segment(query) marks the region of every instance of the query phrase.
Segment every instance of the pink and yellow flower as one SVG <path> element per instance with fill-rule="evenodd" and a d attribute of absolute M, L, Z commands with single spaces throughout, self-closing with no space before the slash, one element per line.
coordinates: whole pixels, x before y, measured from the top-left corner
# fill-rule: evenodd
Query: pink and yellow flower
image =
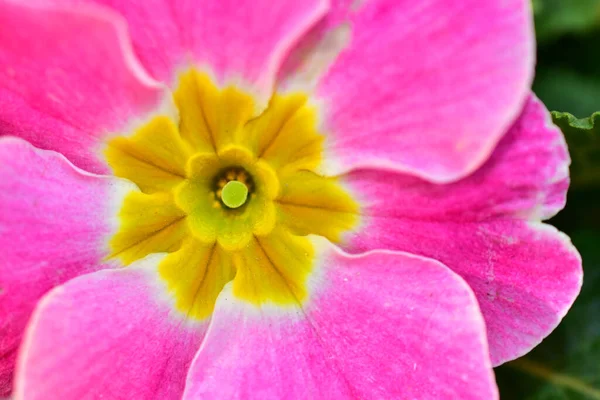
<path fill-rule="evenodd" d="M 535 59 L 532 19 L 529 0 L 363 0 L 250 0 L 157 0 L 138 2 L 114 0 L 1 0 L 0 9 L 0 165 L 0 395 L 13 391 L 17 399 L 125 398 L 129 399 L 430 398 L 488 399 L 498 397 L 491 367 L 525 354 L 555 328 L 578 294 L 582 277 L 580 256 L 564 235 L 542 222 L 563 208 L 569 181 L 567 145 L 542 104 L 529 92 Z"/>

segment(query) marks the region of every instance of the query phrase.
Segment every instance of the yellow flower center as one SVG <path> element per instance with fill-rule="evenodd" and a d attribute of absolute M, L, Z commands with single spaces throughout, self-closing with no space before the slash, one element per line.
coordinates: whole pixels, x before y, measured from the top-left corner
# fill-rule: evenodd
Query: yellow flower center
<path fill-rule="evenodd" d="M 252 116 L 256 104 L 252 96 L 233 86 L 219 88 L 204 74 L 191 70 L 181 76 L 173 97 L 179 111 L 179 122 L 162 115 L 154 117 L 129 136 L 116 136 L 107 143 L 105 156 L 114 173 L 135 183 L 141 189 L 127 195 L 120 210 L 120 229 L 110 242 L 112 255 L 127 265 L 152 253 L 168 253 L 159 266 L 159 272 L 176 300 L 177 308 L 191 318 L 204 319 L 212 313 L 217 296 L 225 284 L 233 280 L 233 295 L 257 305 L 268 303 L 286 307 L 302 304 L 310 295 L 307 281 L 316 261 L 309 234 L 321 235 L 334 242 L 343 241 L 343 235 L 358 225 L 359 206 L 335 177 L 324 177 L 315 172 L 322 162 L 324 138 L 317 130 L 317 116 L 306 95 L 299 93 L 273 96 L 267 109 L 257 117 Z"/>

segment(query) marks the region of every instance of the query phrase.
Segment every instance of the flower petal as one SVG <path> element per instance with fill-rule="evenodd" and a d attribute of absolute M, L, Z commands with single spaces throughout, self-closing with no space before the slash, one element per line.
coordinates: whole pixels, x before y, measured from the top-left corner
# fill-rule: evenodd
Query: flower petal
<path fill-rule="evenodd" d="M 334 7 L 336 13 L 324 27 L 331 30 L 347 25 L 351 30 L 346 47 L 319 83 L 316 90 L 324 105 L 325 110 L 323 131 L 328 133 L 328 147 L 333 159 L 326 167 L 328 173 L 338 173 L 360 167 L 378 167 L 411 173 L 436 182 L 449 182 L 468 175 L 487 159 L 500 139 L 520 112 L 532 81 L 534 62 L 534 39 L 530 0 L 470 0 L 466 1 L 434 0 L 425 3 L 411 0 L 375 0 L 359 6 L 358 11 L 349 11 L 344 1 Z M 337 53 L 340 46 L 332 46 Z"/>
<path fill-rule="evenodd" d="M 342 241 L 344 233 L 359 225 L 360 221 L 359 212 L 359 206 L 351 196 L 343 190 L 338 179 L 319 176 L 309 171 L 300 171 L 284 176 L 281 191 L 276 201 L 278 214 L 281 222 L 287 226 L 298 235 L 316 234 L 323 236 L 336 243 Z"/>
<path fill-rule="evenodd" d="M 72 7 L 79 4 L 94 3 L 114 9 L 125 18 L 135 53 L 143 65 L 155 78 L 167 83 L 172 83 L 174 70 L 181 65 L 186 56 L 186 51 L 178 21 L 173 14 L 175 5 L 173 0 L 156 0 L 134 1 L 112 0 L 35 0 L 44 3 L 53 3 Z"/>
<path fill-rule="evenodd" d="M 167 193 L 144 194 L 136 191 L 132 191 L 123 197 L 123 202 L 118 214 L 120 218 L 119 231 L 111 237 L 110 243 L 111 251 L 110 256 L 119 258 L 125 264 L 129 264 L 152 253 L 169 252 L 177 250 L 188 233 L 185 219 L 186 215 L 175 205 L 172 195 Z"/>
<path fill-rule="evenodd" d="M 193 238 L 189 238 L 182 243 L 180 249 L 167 255 L 159 265 L 159 272 L 161 277 L 166 283 L 169 290 L 174 295 L 176 308 L 188 317 L 200 320 L 208 319 L 213 311 L 216 300 L 224 285 L 233 279 L 236 273 L 231 257 L 230 252 L 224 250 L 215 243 L 207 244 L 198 241 Z"/>
<path fill-rule="evenodd" d="M 362 195 L 365 213 L 363 226 L 348 242 L 346 249 L 352 253 L 382 248 L 405 251 L 439 260 L 463 277 L 474 290 L 486 321 L 492 361 L 496 365 L 525 354 L 553 330 L 569 308 L 579 292 L 582 274 L 580 257 L 568 239 L 554 229 L 537 221 L 552 216 L 563 207 L 568 186 L 568 155 L 562 134 L 550 121 L 548 112 L 537 99 L 531 98 L 522 116 L 501 142 L 488 162 L 471 176 L 453 184 L 435 185 L 414 177 L 378 171 L 357 171 L 343 178 L 353 191 Z"/>
<path fill-rule="evenodd" d="M 163 116 L 154 118 L 151 122 L 137 130 L 134 136 L 127 137 L 119 136 L 109 140 L 105 149 L 105 156 L 115 175 L 133 181 L 144 193 L 151 193 L 169 191 L 185 179 L 185 165 L 192 152 L 182 139 L 174 122 L 168 118 Z"/>
<path fill-rule="evenodd" d="M 0 141 L 0 250 L 0 344 L 0 395 L 9 394 L 16 353 L 21 340 L 25 326 L 36 303 L 47 291 L 78 275 L 111 266 L 104 258 L 108 253 L 108 237 L 112 233 L 118 206 L 112 203 L 122 196 L 131 187 L 123 181 L 90 175 L 74 168 L 61 156 L 53 152 L 36 150 L 28 143 L 16 138 L 2 137 Z"/>
<path fill-rule="evenodd" d="M 270 96 L 278 69 L 288 51 L 312 25 L 324 15 L 328 8 L 328 0 L 281 1 L 261 0 L 248 1 L 228 0 L 212 0 L 196 1 L 180 1 L 174 9 L 182 31 L 185 46 L 191 53 L 192 60 L 195 64 L 208 67 L 216 76 L 219 81 L 240 79 L 255 89 L 266 99 Z"/>
<path fill-rule="evenodd" d="M 564 207 L 569 183 L 569 155 L 562 132 L 552 124 L 550 115 L 544 105 L 532 94 L 520 117 L 500 142 L 491 158 L 471 176 L 452 184 L 438 185 L 407 175 L 381 171 L 363 170 L 352 173 L 342 180 L 350 180 L 352 187 L 357 187 L 356 192 L 362 195 L 365 208 L 369 208 L 368 214 L 398 218 L 411 215 L 429 219 L 459 221 L 466 220 L 479 221 L 491 218 L 507 216 L 537 220 L 550 218 Z"/>
<path fill-rule="evenodd" d="M 135 119 L 158 107 L 163 98 L 163 88 L 146 74 L 135 58 L 129 43 L 124 22 L 110 10 L 89 5 L 77 8 L 48 8 L 26 5 L 22 2 L 0 2 L 0 65 L 0 130 L 4 134 L 18 136 L 26 139 L 38 147 L 59 151 L 79 167 L 95 172 L 106 171 L 106 167 L 100 160 L 100 138 L 110 133 L 118 133 Z"/>
<path fill-rule="evenodd" d="M 258 307 L 265 304 L 274 304 L 282 308 L 289 307 L 295 308 L 298 303 L 305 301 L 309 293 L 307 282 L 314 265 L 314 250 L 309 238 L 294 235 L 284 228 L 278 227 L 269 236 L 255 236 L 242 251 L 233 255 L 232 260 L 236 269 L 236 275 L 233 281 L 233 295 L 250 303 L 254 304 Z"/>
<path fill-rule="evenodd" d="M 173 86 L 176 81 L 176 74 L 186 67 L 195 66 L 206 68 L 217 77 L 220 82 L 241 80 L 247 86 L 251 86 L 266 98 L 271 94 L 273 83 L 282 60 L 293 45 L 328 11 L 329 0 L 282 1 L 274 2 L 267 0 L 241 1 L 231 0 L 204 0 L 200 2 L 193 0 L 154 0 L 139 2 L 112 0 L 35 0 L 36 3 L 71 6 L 94 3 L 117 10 L 127 21 L 133 46 L 142 63 L 155 78 Z"/>
<path fill-rule="evenodd" d="M 20 355 L 15 385 L 16 398 L 47 399 L 50 392 L 56 398 L 67 400 L 100 397 L 138 399 L 179 399 L 182 393 L 187 369 L 201 342 L 206 324 L 186 323 L 184 314 L 174 312 L 173 305 L 162 297 L 164 289 L 156 279 L 157 255 L 145 259 L 136 266 L 114 271 L 100 271 L 77 278 L 50 292 L 41 302 L 32 318 Z"/>
<path fill-rule="evenodd" d="M 297 309 L 287 313 L 264 304 L 260 309 L 235 298 L 229 284 L 218 299 L 214 316 L 200 351 L 194 359 L 187 380 L 183 399 L 212 398 L 310 399 L 319 398 L 409 398 L 432 399 L 446 398 L 479 399 L 498 398 L 488 355 L 483 322 L 472 293 L 464 282 L 442 265 L 434 261 L 405 254 L 377 252 L 357 257 L 349 257 L 327 246 L 320 260 L 320 273 L 315 276 L 316 293 L 303 310 Z"/>

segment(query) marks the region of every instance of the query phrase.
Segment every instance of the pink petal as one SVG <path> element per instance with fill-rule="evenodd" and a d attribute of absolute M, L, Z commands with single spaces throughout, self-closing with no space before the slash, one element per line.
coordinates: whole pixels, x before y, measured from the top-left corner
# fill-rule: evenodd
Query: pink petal
<path fill-rule="evenodd" d="M 111 213 L 118 210 L 109 203 L 111 199 L 124 192 L 129 186 L 118 180 L 98 177 L 84 173 L 72 167 L 64 158 L 53 152 L 37 150 L 20 139 L 4 137 L 0 139 L 0 335 L 0 397 L 10 391 L 16 353 L 22 337 L 24 328 L 35 305 L 41 296 L 52 288 L 76 276 L 108 266 L 102 259 L 106 256 L 105 241 L 112 230 Z"/>
<path fill-rule="evenodd" d="M 201 349 L 194 360 L 187 379 L 184 399 L 212 398 L 309 399 L 335 399 L 356 398 L 367 399 L 400 398 L 439 399 L 443 398 L 482 399 L 498 398 L 489 360 L 483 322 L 474 297 L 466 284 L 442 265 L 432 260 L 400 253 L 377 252 L 357 257 L 350 257 L 328 247 L 318 264 L 322 266 L 311 285 L 316 292 L 304 309 L 282 310 L 265 306 L 260 309 L 236 299 L 228 286 L 218 299 L 214 317 Z"/>
<path fill-rule="evenodd" d="M 225 0 L 182 1 L 156 0 L 137 2 L 114 0 L 35 0 L 63 4 L 99 3 L 114 9 L 124 16 L 128 23 L 134 48 L 144 66 L 156 77 L 168 83 L 174 83 L 175 74 L 193 65 L 202 68 L 206 68 L 220 80 L 238 82 L 245 86 L 252 86 L 264 95 L 270 95 L 274 79 L 284 56 L 300 37 L 328 10 L 328 0 L 280 1 L 259 0 L 249 1 Z"/>
<path fill-rule="evenodd" d="M 361 0 L 329 0 L 330 5 L 327 14 L 305 34 L 297 44 L 291 49 L 279 71 L 277 83 L 285 89 L 307 85 L 312 85 L 314 80 L 320 78 L 333 63 L 341 51 L 348 46 L 349 39 L 347 21 L 355 10 L 356 4 L 364 2 Z"/>
<path fill-rule="evenodd" d="M 54 290 L 44 297 L 32 318 L 20 356 L 15 385 L 16 398 L 47 399 L 49 394 L 54 398 L 62 400 L 92 398 L 123 399 L 180 399 L 187 369 L 202 340 L 205 324 L 194 324 L 184 320 L 185 315 L 176 313 L 170 301 L 162 298 L 164 289 L 156 280 L 156 259 L 151 257 L 143 260 L 138 266 L 114 271 L 100 271 L 77 278 Z"/>
<path fill-rule="evenodd" d="M 465 1 L 435 0 L 424 2 L 409 0 L 375 0 L 359 6 L 357 11 L 347 10 L 347 1 L 336 2 L 336 12 L 324 26 L 327 31 L 347 24 L 351 27 L 349 42 L 333 66 L 322 79 L 317 89 L 325 108 L 324 131 L 329 134 L 327 146 L 336 160 L 325 166 L 327 172 L 341 172 L 360 167 L 376 167 L 407 172 L 438 182 L 449 182 L 467 175 L 484 162 L 521 110 L 533 77 L 534 57 L 534 40 L 530 0 L 469 0 Z"/>
<path fill-rule="evenodd" d="M 22 3 L 2 2 L 0 6 L 0 68 L 0 131 L 4 134 L 19 136 L 42 148 L 59 151 L 78 166 L 94 172 L 106 171 L 106 167 L 99 161 L 100 139 L 108 133 L 118 133 L 136 118 L 157 107 L 163 95 L 163 88 L 145 73 L 135 57 L 129 43 L 125 23 L 109 10 L 89 5 L 81 8 L 39 8 Z"/>
<path fill-rule="evenodd" d="M 201 1 L 187 0 L 179 3 L 174 9 L 181 27 L 185 45 L 191 53 L 192 61 L 201 67 L 209 67 L 219 80 L 241 80 L 241 84 L 250 84 L 263 95 L 270 96 L 279 67 L 288 51 L 328 10 L 328 0 L 279 1 L 265 0 L 242 1 L 236 0 L 207 0 Z"/>
<path fill-rule="evenodd" d="M 521 117 L 502 141 L 488 162 L 471 176 L 453 184 L 437 185 L 409 176 L 377 171 L 358 171 L 346 176 L 349 185 L 363 197 L 367 216 L 365 226 L 348 242 L 347 249 L 354 253 L 380 248 L 406 251 L 439 260 L 463 277 L 474 290 L 486 321 L 492 361 L 496 365 L 527 353 L 555 328 L 570 307 L 580 289 L 582 274 L 580 257 L 566 236 L 537 220 L 552 216 L 563 207 L 568 186 L 568 154 L 562 133 L 550 121 L 548 113 L 540 102 L 532 96 Z"/>
<path fill-rule="evenodd" d="M 154 0 L 134 1 L 112 0 L 34 0 L 43 4 L 55 4 L 73 7 L 83 4 L 95 3 L 115 10 L 126 20 L 129 36 L 136 54 L 143 65 L 153 77 L 167 83 L 174 83 L 174 75 L 176 68 L 182 65 L 186 59 L 186 51 L 178 22 L 173 13 L 178 6 L 171 0 Z"/>

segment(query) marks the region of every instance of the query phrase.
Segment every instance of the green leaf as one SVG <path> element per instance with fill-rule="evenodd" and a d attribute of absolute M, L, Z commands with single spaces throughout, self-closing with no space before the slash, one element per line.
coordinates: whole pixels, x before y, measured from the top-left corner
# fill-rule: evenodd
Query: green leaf
<path fill-rule="evenodd" d="M 569 113 L 553 112 L 552 115 L 554 123 L 560 127 L 566 138 L 571 156 L 572 160 L 571 169 L 571 174 L 572 186 L 576 188 L 600 186 L 600 112 L 594 113 L 590 118 L 578 119 Z"/>
<path fill-rule="evenodd" d="M 600 25 L 600 0 L 533 0 L 536 24 L 536 33 L 539 41 L 549 40 L 568 33 L 580 33 L 588 31 Z"/>
<path fill-rule="evenodd" d="M 533 87 L 534 91 L 546 105 L 549 109 L 569 112 L 579 117 L 585 117 L 600 109 L 600 53 L 598 45 L 600 38 L 600 30 L 581 36 L 566 36 L 538 47 L 538 64 L 536 70 L 536 76 Z"/>
<path fill-rule="evenodd" d="M 593 76 L 587 75 L 575 70 L 559 66 L 539 67 L 534 86 L 534 91 L 538 97 L 542 100 L 549 109 L 566 111 L 579 116 L 584 116 L 589 115 L 600 108 L 600 78 Z"/>
<path fill-rule="evenodd" d="M 573 241 L 581 253 L 584 261 L 585 278 L 582 292 L 560 326 L 539 346 L 526 356 L 495 369 L 502 399 L 535 400 L 600 400 L 600 298 L 597 293 L 600 286 L 600 253 L 597 248 L 600 241 L 600 232 L 596 231 L 582 231 L 572 235 Z"/>

